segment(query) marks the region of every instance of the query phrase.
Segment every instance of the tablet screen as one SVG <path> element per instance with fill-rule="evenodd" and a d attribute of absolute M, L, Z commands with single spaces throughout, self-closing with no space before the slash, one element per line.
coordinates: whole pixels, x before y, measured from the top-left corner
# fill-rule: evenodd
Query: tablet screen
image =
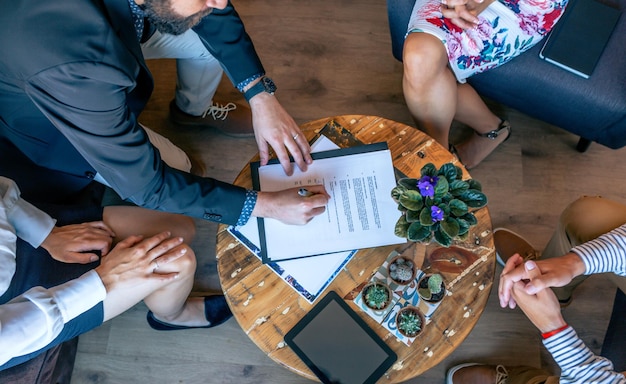
<path fill-rule="evenodd" d="M 331 291 L 291 330 L 285 336 L 285 341 L 294 351 L 320 379 L 324 383 L 330 383 L 353 384 L 374 383 L 390 368 L 397 358 L 396 354 L 382 340 L 335 292 Z"/>

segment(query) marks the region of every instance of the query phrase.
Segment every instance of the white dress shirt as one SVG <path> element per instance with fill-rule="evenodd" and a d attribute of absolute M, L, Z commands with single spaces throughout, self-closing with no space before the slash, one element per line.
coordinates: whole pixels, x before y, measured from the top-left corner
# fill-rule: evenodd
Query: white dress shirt
<path fill-rule="evenodd" d="M 92 270 L 75 279 L 61 285 L 47 289 L 40 287 L 35 287 L 7 303 L 0 306 L 0 365 L 4 364 L 12 358 L 34 352 L 48 345 L 63 329 L 64 324 L 90 309 L 106 297 L 106 291 L 98 274 Z M 0 176 L 0 295 L 6 292 L 15 271 L 16 241 L 18 236 L 34 247 L 39 247 L 49 234 L 56 223 L 54 219 L 21 198 L 17 185 L 11 180 Z"/>
<path fill-rule="evenodd" d="M 561 369 L 560 384 L 590 383 L 599 384 L 626 384 L 626 379 L 623 374 L 614 371 L 613 364 L 608 359 L 595 355 L 583 342 L 572 328 L 568 327 L 567 329 L 542 341 Z M 612 272 L 622 276 L 626 276 L 626 224 L 614 230 L 593 240 L 573 248 L 572 251 L 581 257 L 586 267 L 585 275 L 590 275 L 596 273 Z"/>

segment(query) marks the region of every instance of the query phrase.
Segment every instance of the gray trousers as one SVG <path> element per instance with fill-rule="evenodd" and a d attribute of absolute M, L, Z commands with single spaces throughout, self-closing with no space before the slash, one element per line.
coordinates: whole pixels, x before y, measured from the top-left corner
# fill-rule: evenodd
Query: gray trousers
<path fill-rule="evenodd" d="M 193 30 L 188 31 L 178 36 L 156 32 L 144 43 L 140 45 L 145 59 L 176 59 L 177 77 L 175 100 L 178 107 L 186 113 L 196 116 L 202 115 L 212 104 L 213 97 L 222 78 L 223 70 L 219 62 L 211 55 Z"/>

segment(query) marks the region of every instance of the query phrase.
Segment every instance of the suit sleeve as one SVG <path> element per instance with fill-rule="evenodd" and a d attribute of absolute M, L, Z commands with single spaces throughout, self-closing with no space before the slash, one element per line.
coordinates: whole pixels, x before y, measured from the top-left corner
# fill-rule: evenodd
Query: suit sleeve
<path fill-rule="evenodd" d="M 29 79 L 25 89 L 30 98 L 54 126 L 120 196 L 146 208 L 181 214 L 227 224 L 236 224 L 245 201 L 245 189 L 210 178 L 203 178 L 171 168 L 162 161 L 158 152 L 149 141 L 146 132 L 140 127 L 128 106 L 128 93 L 136 86 L 135 81 L 118 68 L 91 62 L 75 62 L 66 65 L 50 68 Z"/>
<path fill-rule="evenodd" d="M 209 51 L 221 64 L 230 80 L 235 86 L 253 76 L 266 73 L 256 52 L 250 37 L 245 30 L 243 23 L 230 1 L 223 10 L 216 9 L 193 28 Z"/>

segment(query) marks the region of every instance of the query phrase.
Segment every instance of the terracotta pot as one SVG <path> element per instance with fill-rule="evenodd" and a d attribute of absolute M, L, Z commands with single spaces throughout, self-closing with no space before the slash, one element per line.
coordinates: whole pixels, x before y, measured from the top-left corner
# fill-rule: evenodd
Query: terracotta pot
<path fill-rule="evenodd" d="M 375 311 L 380 311 L 385 309 L 391 304 L 392 298 L 392 291 L 390 287 L 386 284 L 382 282 L 376 281 L 378 282 L 373 282 L 369 283 L 363 287 L 362 292 L 362 300 L 365 305 Z M 378 286 L 383 287 L 387 294 L 387 299 L 385 303 L 380 308 L 370 305 L 367 295 L 368 295 L 368 290 L 374 286 Z"/>
<path fill-rule="evenodd" d="M 424 296 L 420 290 L 424 288 L 428 289 L 428 282 L 429 278 L 434 274 L 432 272 L 431 274 L 427 274 L 422 277 L 419 281 L 417 290 L 420 297 L 424 300 L 431 303 L 437 303 L 441 301 L 445 296 L 446 292 L 445 283 L 445 279 L 442 283 L 442 291 L 439 293 L 430 297 L 430 298 Z"/>
<path fill-rule="evenodd" d="M 400 285 L 405 285 L 410 283 L 415 278 L 417 269 L 415 264 L 413 260 L 409 258 L 402 256 L 395 256 L 389 263 L 387 267 L 388 276 L 395 282 Z M 410 263 L 411 273 L 407 280 L 401 280 L 393 277 L 392 274 L 395 271 L 392 271 L 393 265 L 403 265 L 398 263 L 399 259 L 400 261 L 404 260 L 405 266 L 407 262 Z"/>
<path fill-rule="evenodd" d="M 425 319 L 422 313 L 417 307 L 413 306 L 408 306 L 399 310 L 396 316 L 396 323 L 398 331 L 403 335 L 407 337 L 415 337 L 420 334 L 423 330 L 425 325 Z M 402 324 L 407 319 L 403 319 L 405 313 L 410 313 L 408 312 L 412 312 L 416 318 L 419 318 L 420 325 L 420 329 L 414 333 L 408 333 L 407 330 L 404 330 Z"/>

